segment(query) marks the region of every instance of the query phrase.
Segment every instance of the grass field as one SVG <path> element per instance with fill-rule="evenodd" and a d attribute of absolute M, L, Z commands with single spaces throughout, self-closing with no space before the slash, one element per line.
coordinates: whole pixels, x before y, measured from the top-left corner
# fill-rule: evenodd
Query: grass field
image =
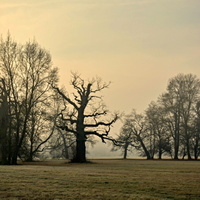
<path fill-rule="evenodd" d="M 167 160 L 163 161 L 135 160 L 92 160 L 93 163 L 81 164 L 70 164 L 63 161 L 57 161 L 38 163 L 26 164 L 15 166 L 0 166 L 0 200 L 57 200 L 64 199 L 68 200 L 73 199 L 85 199 L 92 200 L 101 199 L 105 200 L 122 199 L 143 199 L 147 200 L 160 199 L 200 199 L 200 161 L 171 161 Z"/>

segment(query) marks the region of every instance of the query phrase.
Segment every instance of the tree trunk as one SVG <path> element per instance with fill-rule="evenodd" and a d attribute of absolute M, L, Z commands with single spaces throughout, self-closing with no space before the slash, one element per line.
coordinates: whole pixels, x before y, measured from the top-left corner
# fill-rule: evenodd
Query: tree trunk
<path fill-rule="evenodd" d="M 124 152 L 123 159 L 126 159 L 127 157 L 128 146 L 127 142 L 124 147 Z"/>
<path fill-rule="evenodd" d="M 174 147 L 175 145 L 174 150 L 175 148 L 174 156 L 174 160 L 178 160 L 178 156 L 179 148 L 179 144 L 177 144 L 178 142 L 179 141 L 175 141 L 175 143 Z"/>
<path fill-rule="evenodd" d="M 188 133 L 188 127 L 187 123 L 188 125 L 187 120 L 185 120 L 185 127 L 184 125 L 185 133 L 186 147 L 188 158 L 188 160 L 191 160 L 192 159 L 190 151 L 190 139 Z"/>
<path fill-rule="evenodd" d="M 69 159 L 69 156 L 67 144 L 65 137 L 62 133 L 61 131 L 60 133 L 63 141 L 64 149 L 64 157 L 65 159 Z"/>
<path fill-rule="evenodd" d="M 34 124 L 34 120 L 32 118 L 31 124 L 32 122 L 32 127 L 30 135 L 30 144 L 29 155 L 27 160 L 28 162 L 32 162 L 33 160 L 33 153 L 34 155 L 33 150 L 34 138 L 35 128 Z"/>
<path fill-rule="evenodd" d="M 28 162 L 33 162 L 33 138 L 31 135 L 30 144 L 29 155 L 27 159 L 25 160 Z"/>
<path fill-rule="evenodd" d="M 161 161 L 162 157 L 162 150 L 163 149 L 159 148 L 159 158 Z"/>
<path fill-rule="evenodd" d="M 9 164 L 7 163 L 8 161 L 8 142 L 7 144 L 8 137 L 7 133 L 8 127 L 8 107 L 7 92 L 4 80 L 5 79 L 1 79 L 0 82 L 0 101 L 1 99 L 0 108 L 0 164 Z"/>
<path fill-rule="evenodd" d="M 11 164 L 13 165 L 17 165 L 17 157 L 18 155 L 15 151 L 12 156 Z"/>
<path fill-rule="evenodd" d="M 150 154 L 145 145 L 140 136 L 138 136 L 138 138 L 143 149 L 148 160 L 149 159 L 153 159 L 150 155 Z"/>
<path fill-rule="evenodd" d="M 76 154 L 75 158 L 72 159 L 72 162 L 82 163 L 87 162 L 86 157 L 86 149 L 85 142 L 87 141 L 83 140 L 78 140 L 77 138 L 76 145 Z"/>
<path fill-rule="evenodd" d="M 177 123 L 178 125 L 174 125 L 177 127 L 175 127 L 175 131 L 174 146 L 174 159 L 177 160 L 178 160 L 179 146 L 179 141 L 180 135 L 179 130 L 179 122 Z"/>
<path fill-rule="evenodd" d="M 186 146 L 187 150 L 188 160 L 192 160 L 192 158 L 190 152 L 190 148 L 189 139 L 187 138 L 186 144 L 187 142 Z"/>
<path fill-rule="evenodd" d="M 194 156 L 195 160 L 198 160 L 198 146 L 199 148 L 198 140 L 200 139 L 196 139 L 194 149 Z"/>

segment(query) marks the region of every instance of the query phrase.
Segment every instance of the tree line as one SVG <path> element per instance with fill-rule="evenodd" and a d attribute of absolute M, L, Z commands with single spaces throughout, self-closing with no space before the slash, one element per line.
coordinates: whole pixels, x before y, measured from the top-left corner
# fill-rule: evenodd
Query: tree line
<path fill-rule="evenodd" d="M 41 146 L 50 138 L 53 133 L 53 125 L 55 122 L 55 117 L 53 104 L 54 98 L 51 87 L 52 83 L 57 81 L 57 70 L 53 68 L 50 54 L 45 49 L 41 48 L 37 42 L 28 42 L 24 45 L 19 44 L 13 40 L 9 33 L 5 41 L 1 37 L 0 46 L 0 163 L 5 164 L 17 164 L 17 159 L 19 158 L 27 160 L 32 160 L 35 155 L 41 150 Z"/>
<path fill-rule="evenodd" d="M 9 33 L 6 39 L 1 38 L 0 45 L 0 164 L 17 164 L 18 159 L 30 161 L 37 157 L 39 153 L 47 149 L 51 152 L 60 148 L 64 149 L 65 157 L 69 157 L 69 149 L 71 149 L 72 161 L 77 162 L 86 162 L 86 141 L 93 143 L 93 136 L 100 137 L 103 142 L 110 139 L 108 136 L 112 125 L 119 117 L 118 113 L 111 114 L 105 106 L 99 93 L 104 89 L 108 88 L 109 84 L 104 82 L 98 77 L 87 80 L 82 79 L 78 73 L 72 73 L 72 77 L 70 83 L 74 91 L 71 95 L 64 89 L 58 87 L 58 70 L 52 66 L 52 62 L 50 53 L 39 45 L 36 41 L 30 41 L 23 45 L 18 43 L 13 40 Z"/>
<path fill-rule="evenodd" d="M 163 155 L 170 156 L 175 159 L 183 158 L 186 156 L 190 159 L 198 159 L 200 148 L 199 144 L 200 136 L 200 81 L 195 75 L 189 74 L 186 75 L 180 74 L 170 80 L 166 92 L 159 96 L 158 101 L 150 103 L 144 114 L 139 114 L 134 110 L 129 114 L 124 117 L 123 125 L 118 136 L 114 138 L 109 135 L 112 126 L 121 116 L 118 112 L 110 113 L 104 103 L 101 94 L 102 90 L 107 89 L 110 84 L 97 77 L 86 80 L 81 77 L 79 73 L 71 73 L 71 77 L 70 82 L 71 90 L 59 87 L 58 69 L 53 67 L 50 53 L 39 45 L 36 41 L 30 41 L 24 44 L 20 44 L 14 41 L 9 33 L 5 39 L 1 38 L 0 43 L 0 164 L 17 164 L 18 160 L 27 161 L 31 161 L 40 156 L 41 152 L 49 152 L 52 156 L 68 158 L 73 162 L 87 162 L 86 154 L 87 150 L 86 148 L 87 144 L 95 144 L 94 137 L 99 137 L 103 142 L 110 141 L 113 145 L 113 150 L 121 149 L 126 159 L 128 150 L 138 150 L 140 154 L 148 159 L 152 159 L 156 156 L 161 159 Z"/>
<path fill-rule="evenodd" d="M 190 160 L 193 159 L 197 160 L 200 153 L 200 81 L 196 75 L 188 74 L 178 74 L 178 75 L 170 79 L 165 92 L 158 97 L 157 101 L 152 101 L 144 113 L 140 114 L 133 110 L 130 114 L 126 115 L 121 130 L 116 139 L 117 143 L 113 146 L 113 150 L 121 149 L 125 159 L 127 156 L 127 152 L 136 149 L 142 156 L 146 156 L 147 159 L 152 159 L 155 157 L 161 159 L 163 155 L 175 159 L 186 158 Z"/>

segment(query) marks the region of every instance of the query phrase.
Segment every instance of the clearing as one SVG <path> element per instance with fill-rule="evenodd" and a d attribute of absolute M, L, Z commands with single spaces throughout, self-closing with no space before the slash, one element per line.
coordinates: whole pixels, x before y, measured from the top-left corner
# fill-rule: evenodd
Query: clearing
<path fill-rule="evenodd" d="M 154 200 L 159 199 L 200 199 L 200 161 L 178 161 L 164 160 L 160 161 L 156 160 L 133 160 L 92 160 L 93 163 L 79 164 L 66 163 L 65 161 L 37 162 L 14 166 L 0 166 L 0 200 L 64 200 L 81 199 L 94 200 L 99 199 L 108 200 L 119 199 L 123 200 L 132 199 Z"/>

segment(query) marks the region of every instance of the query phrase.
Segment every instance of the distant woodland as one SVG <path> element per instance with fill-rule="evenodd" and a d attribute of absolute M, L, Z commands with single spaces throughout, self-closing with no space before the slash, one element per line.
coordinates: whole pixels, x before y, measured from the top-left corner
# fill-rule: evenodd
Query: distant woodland
<path fill-rule="evenodd" d="M 152 101 L 143 113 L 137 113 L 134 109 L 130 108 L 130 113 L 126 115 L 118 113 L 111 113 L 105 105 L 101 96 L 101 91 L 108 88 L 110 84 L 105 82 L 99 77 L 87 79 L 83 79 L 79 73 L 71 73 L 71 79 L 68 84 L 72 89 L 72 93 L 66 88 L 59 88 L 58 69 L 53 67 L 50 53 L 39 45 L 36 41 L 30 41 L 25 44 L 20 44 L 13 40 L 9 33 L 5 39 L 1 38 L 0 43 L 0 164 L 17 164 L 18 160 L 27 161 L 32 161 L 36 159 L 40 159 L 47 155 L 52 158 L 62 158 L 69 159 L 73 162 L 87 162 L 86 154 L 87 150 L 87 144 L 95 145 L 95 137 L 100 138 L 104 142 L 108 142 L 112 144 L 112 151 L 119 150 L 123 153 L 123 158 L 126 159 L 128 152 L 137 151 L 140 155 L 149 159 L 168 157 L 172 159 L 198 159 L 200 152 L 200 80 L 196 75 L 190 74 L 179 74 L 169 80 L 166 91 L 159 95 L 157 101 Z M 112 126 L 118 119 L 122 119 L 123 123 L 118 135 L 111 138 L 110 133 Z"/>
<path fill-rule="evenodd" d="M 148 159 L 153 159 L 156 157 L 160 159 L 164 156 L 170 157 L 173 159 L 182 159 L 186 158 L 190 160 L 193 159 L 197 160 L 200 153 L 200 81 L 195 75 L 189 74 L 179 74 L 169 80 L 166 91 L 158 97 L 157 101 L 152 101 L 148 106 L 144 113 L 140 114 L 133 110 L 129 114 L 125 116 L 123 125 L 117 139 L 117 144 L 113 146 L 113 150 L 122 149 L 125 159 L 129 150 L 135 149 L 139 151 L 140 155 L 144 156 Z"/>

